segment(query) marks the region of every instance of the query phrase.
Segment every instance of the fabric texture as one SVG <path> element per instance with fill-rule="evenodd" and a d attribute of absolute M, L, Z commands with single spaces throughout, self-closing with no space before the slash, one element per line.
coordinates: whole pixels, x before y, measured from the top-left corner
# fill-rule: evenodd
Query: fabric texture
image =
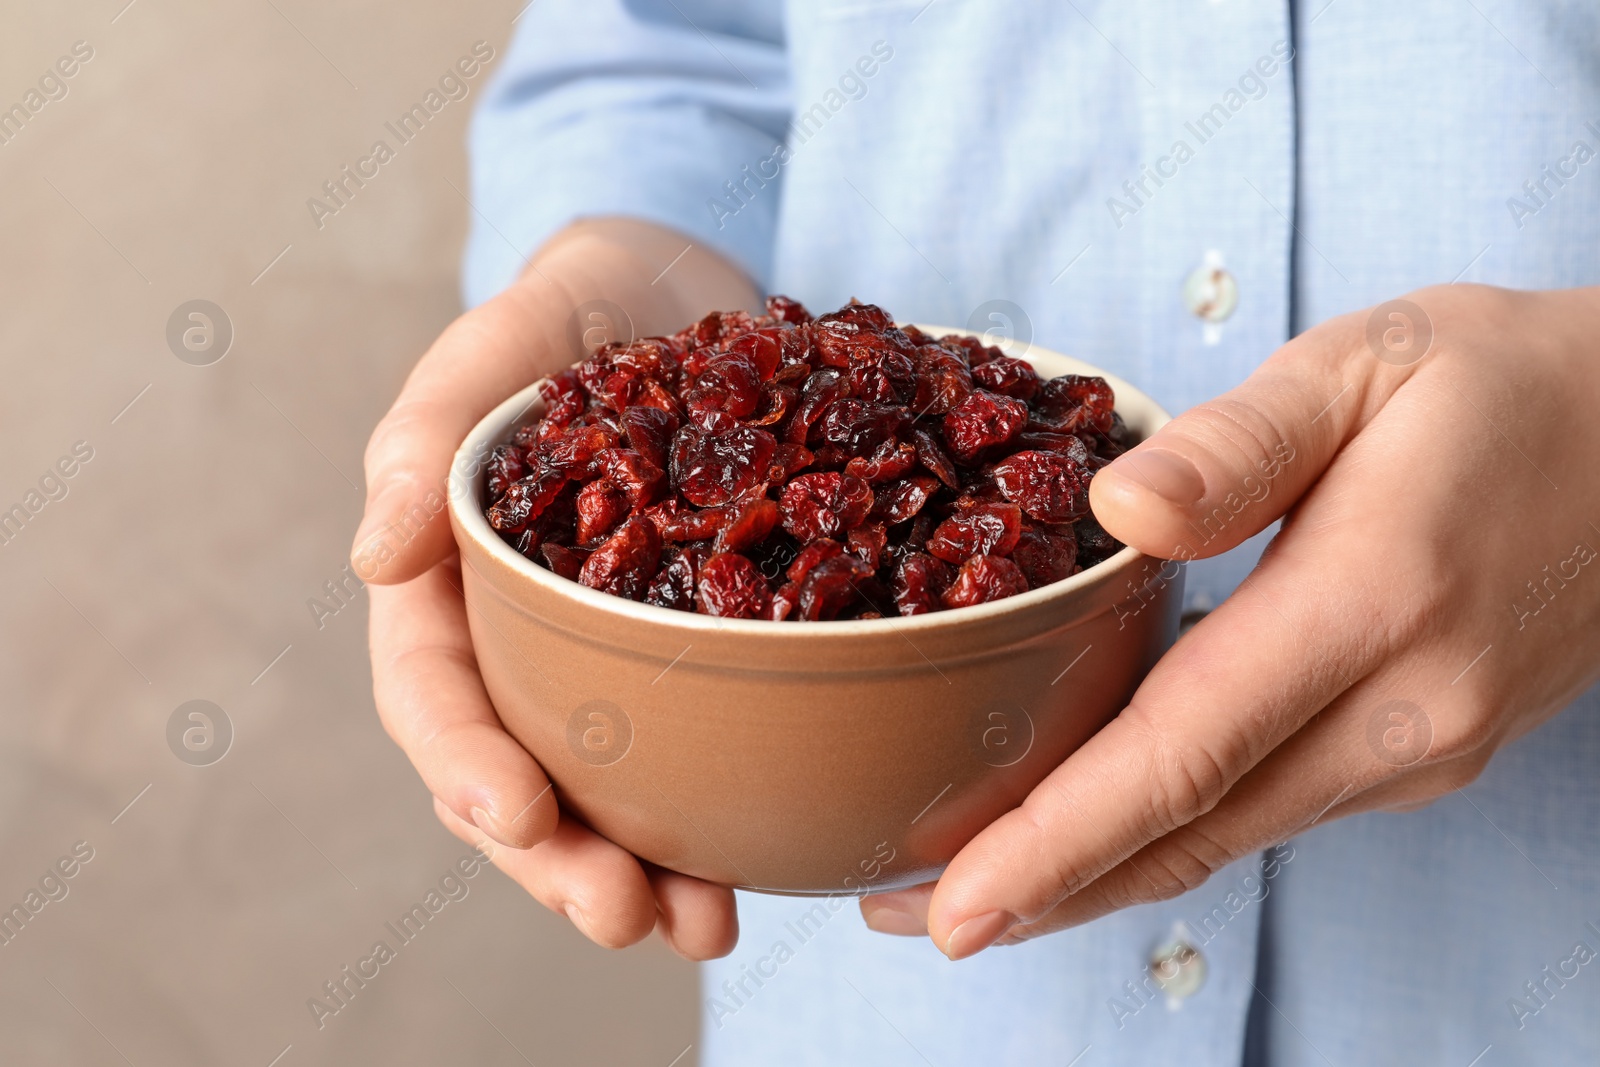
<path fill-rule="evenodd" d="M 468 302 L 480 302 L 509 281 L 539 242 L 575 218 L 612 212 L 655 220 L 731 257 L 762 284 L 825 311 L 857 294 L 906 320 L 993 329 L 1089 360 L 1137 384 L 1175 413 L 1232 387 L 1295 332 L 1426 284 L 1474 281 L 1529 289 L 1600 283 L 1600 9 L 1590 0 L 1347 0 L 1027 4 L 982 0 L 544 0 L 528 9 L 473 130 L 475 225 L 463 274 Z M 1476 784 L 1417 813 L 1346 818 L 1289 843 L 1291 859 L 1245 858 L 1190 895 L 952 966 L 927 944 L 867 932 L 853 902 L 741 896 L 742 941 L 731 958 L 705 966 L 705 1064 L 919 1064 L 1592 1064 L 1600 1061 L 1600 966 L 1578 958 L 1600 952 L 1600 695 L 1591 692 L 1560 717 L 1501 752 Z M 1182 922 L 1208 968 L 1200 991 L 1175 1003 L 1139 991 L 1148 959 Z M 1203 611 L 1227 596 L 1259 555 L 1266 534 L 1222 558 L 1189 566 L 1188 607 Z M 1237 308 L 1219 322 L 1202 321 L 1183 292 L 1193 272 L 1223 270 L 1237 283 Z"/>

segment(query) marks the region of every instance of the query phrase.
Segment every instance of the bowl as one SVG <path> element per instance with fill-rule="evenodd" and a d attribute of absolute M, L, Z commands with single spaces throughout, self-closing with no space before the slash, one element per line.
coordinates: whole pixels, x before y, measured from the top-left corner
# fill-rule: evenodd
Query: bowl
<path fill-rule="evenodd" d="M 675 611 L 600 593 L 537 566 L 502 541 L 484 519 L 482 456 L 540 414 L 536 384 L 496 407 L 466 438 L 451 470 L 450 515 L 459 547 L 472 638 L 483 681 L 505 727 L 542 764 L 565 811 L 646 861 L 709 881 L 762 892 L 802 895 L 865 894 L 931 881 L 979 830 L 1016 805 L 1055 767 L 1122 709 L 1143 677 L 1176 638 L 1183 576 L 1181 564 L 1148 558 L 1130 547 L 1066 580 L 1001 601 L 907 618 L 819 622 L 733 620 Z M 1100 374 L 1115 388 L 1119 414 L 1137 436 L 1146 437 L 1169 417 L 1143 392 L 1085 363 L 1033 346 L 1000 344 L 1044 375 Z M 925 325 L 933 335 L 971 332 Z"/>

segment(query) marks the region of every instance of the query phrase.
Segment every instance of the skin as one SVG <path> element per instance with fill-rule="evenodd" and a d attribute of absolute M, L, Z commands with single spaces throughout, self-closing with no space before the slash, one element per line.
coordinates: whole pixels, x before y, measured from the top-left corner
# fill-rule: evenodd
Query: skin
<path fill-rule="evenodd" d="M 511 288 L 454 321 L 419 361 L 390 411 L 376 428 L 366 451 L 367 504 L 352 552 L 353 566 L 370 587 L 370 647 L 377 709 L 387 732 L 406 753 L 434 796 L 435 813 L 452 833 L 487 852 L 494 863 L 550 909 L 565 914 L 588 937 L 607 948 L 634 944 L 656 930 L 675 951 L 693 960 L 714 958 L 732 951 L 738 932 L 733 895 L 728 889 L 652 867 L 559 813 L 547 777 L 529 754 L 504 730 L 485 692 L 471 648 L 455 543 L 441 502 L 453 453 L 472 426 L 508 395 L 581 359 L 568 342 L 569 321 L 580 304 L 603 298 L 627 310 L 637 336 L 670 333 L 714 308 L 762 308 L 757 291 L 738 269 L 669 230 L 636 221 L 604 219 L 577 224 L 550 240 Z M 433 513 L 418 531 L 406 516 Z"/>
<path fill-rule="evenodd" d="M 1096 476 L 1090 494 L 1096 516 L 1120 539 L 1162 559 L 1221 554 L 1282 517 L 1283 528 L 1253 574 L 1160 661 L 1119 717 L 1059 766 L 1026 800 L 967 844 L 937 883 L 862 900 L 867 925 L 884 933 L 927 936 L 952 959 L 1077 925 L 1121 908 L 1186 893 L 1226 864 L 1332 819 L 1363 811 L 1415 809 L 1475 781 L 1497 748 L 1548 719 L 1600 677 L 1600 515 L 1591 466 L 1600 449 L 1600 289 L 1528 293 L 1456 284 L 1412 293 L 1409 320 L 1390 319 L 1388 306 L 1329 320 L 1280 348 L 1240 387 L 1184 414 Z M 618 948 L 657 932 L 683 957 L 703 960 L 731 952 L 738 931 L 732 892 L 643 863 L 559 813 L 542 770 L 501 727 L 475 669 L 451 533 L 442 512 L 407 541 L 392 528 L 422 496 L 442 488 L 452 453 L 471 426 L 506 395 L 573 360 L 564 335 L 575 306 L 602 297 L 629 309 L 639 335 L 672 331 L 711 308 L 758 307 L 756 290 L 729 264 L 698 248 L 650 284 L 688 241 L 645 223 L 608 220 L 581 224 L 551 241 L 512 289 L 454 323 L 420 362 L 367 449 L 368 504 L 352 558 L 372 586 L 372 654 L 377 705 L 387 730 L 416 765 L 446 826 L 599 944 Z M 1367 327 L 1376 314 L 1378 330 L 1431 324 L 1427 352 L 1373 348 Z"/>
<path fill-rule="evenodd" d="M 1474 782 L 1497 749 L 1551 717 L 1600 676 L 1600 509 L 1592 466 L 1600 447 L 1600 288 L 1532 293 L 1457 284 L 1409 295 L 1433 326 L 1432 347 L 1405 367 L 1378 359 L 1366 336 L 1371 310 L 1329 320 L 1283 346 L 1237 389 L 1187 412 L 1098 474 L 1091 487 L 1092 510 L 1115 536 L 1155 556 L 1215 556 L 1283 517 L 1284 525 L 1252 576 L 1162 658 L 1119 717 L 1065 761 L 1021 804 L 970 841 L 936 884 L 863 900 L 868 925 L 893 934 L 927 934 L 952 959 L 1085 923 L 1111 911 L 1188 892 L 1226 864 L 1332 819 L 1370 810 L 1412 810 Z M 1432 741 L 1418 745 L 1390 715 L 1399 699 L 1419 707 Z M 1221 525 L 1200 526 L 1232 493 L 1258 497 Z M 1526 583 L 1545 581 L 1545 565 L 1567 578 L 1536 599 Z"/>

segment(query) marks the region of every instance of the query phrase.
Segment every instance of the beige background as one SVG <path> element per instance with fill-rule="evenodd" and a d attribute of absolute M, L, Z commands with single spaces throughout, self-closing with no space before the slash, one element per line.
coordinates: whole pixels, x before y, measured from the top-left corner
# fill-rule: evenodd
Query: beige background
<path fill-rule="evenodd" d="M 697 1038 L 694 972 L 656 943 L 618 954 L 591 947 L 494 871 L 480 876 L 320 1032 L 305 1001 L 358 958 L 466 850 L 434 821 L 427 794 L 375 721 L 368 681 L 365 595 L 317 628 L 306 602 L 339 573 L 360 506 L 362 444 L 413 360 L 457 310 L 456 268 L 466 224 L 464 130 L 472 102 L 452 103 L 319 232 L 305 204 L 481 38 L 502 52 L 517 0 L 395 4 L 277 0 L 97 0 L 84 3 L 9 5 L 0 17 L 0 108 L 12 105 L 79 39 L 96 54 L 10 144 L 0 145 L 0 510 L 19 502 L 74 441 L 88 441 L 95 456 L 1 553 L 0 908 L 10 908 L 80 839 L 95 856 L 0 954 L 0 1063 L 17 1064 L 251 1065 L 456 1064 L 668 1064 Z M 187 366 L 166 348 L 165 323 L 178 304 L 200 297 L 222 305 L 237 331 L 231 351 L 212 367 Z M 186 766 L 167 748 L 166 725 L 176 706 L 199 697 L 221 705 L 237 732 L 227 757 L 209 767 Z"/>

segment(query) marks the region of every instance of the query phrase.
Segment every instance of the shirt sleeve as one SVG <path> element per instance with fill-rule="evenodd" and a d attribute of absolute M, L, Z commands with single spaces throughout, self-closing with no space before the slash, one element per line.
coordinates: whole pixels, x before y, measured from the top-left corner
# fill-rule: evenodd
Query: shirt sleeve
<path fill-rule="evenodd" d="M 671 227 L 731 258 L 763 286 L 768 278 L 778 198 L 776 150 L 784 140 L 790 109 L 781 0 L 535 0 L 522 14 L 508 52 L 487 88 L 470 130 L 472 220 L 463 269 L 463 295 L 469 307 L 486 300 L 515 279 L 528 255 L 552 235 L 581 216 L 635 216 Z"/>

